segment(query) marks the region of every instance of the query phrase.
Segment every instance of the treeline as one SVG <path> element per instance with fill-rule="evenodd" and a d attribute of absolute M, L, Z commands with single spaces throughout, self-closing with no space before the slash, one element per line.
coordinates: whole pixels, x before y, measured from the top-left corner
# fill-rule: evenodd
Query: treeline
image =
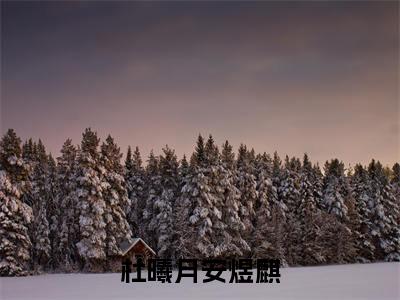
<path fill-rule="evenodd" d="M 5 276 L 23 275 L 44 271 L 107 271 L 107 258 L 120 253 L 119 244 L 126 239 L 141 237 L 156 251 L 159 257 L 183 258 L 279 258 L 283 264 L 291 266 L 400 260 L 400 166 L 397 162 L 391 170 L 373 159 L 367 167 L 359 165 L 347 170 L 339 159 L 327 160 L 322 171 L 318 165 L 312 163 L 306 153 L 302 159 L 286 156 L 282 162 L 276 151 L 271 158 L 267 153 L 259 154 L 242 144 L 235 154 L 227 141 L 219 149 L 211 136 L 206 140 L 199 135 L 195 149 L 188 161 L 185 156 L 179 161 L 173 149 L 166 146 L 158 157 L 151 152 L 144 167 L 139 149 L 128 149 L 124 164 L 120 149 L 110 135 L 102 144 L 95 131 L 88 129 L 84 131 L 80 146 L 75 146 L 69 138 L 62 147 L 60 156 L 55 159 L 48 154 L 42 142 L 29 139 L 23 143 L 11 128 L 0 140 L 0 275 Z"/>

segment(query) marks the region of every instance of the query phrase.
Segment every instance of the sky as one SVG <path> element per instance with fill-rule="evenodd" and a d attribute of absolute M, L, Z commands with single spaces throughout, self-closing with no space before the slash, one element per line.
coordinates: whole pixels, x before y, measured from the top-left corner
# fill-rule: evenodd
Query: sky
<path fill-rule="evenodd" d="M 41 138 L 51 152 L 57 156 L 64 141 L 70 136 L 77 145 L 86 126 L 95 129 L 103 139 L 110 133 L 125 152 L 128 145 L 139 146 L 144 156 L 152 149 L 157 153 L 167 144 L 175 149 L 179 156 L 192 153 L 197 136 L 211 134 L 220 146 L 227 138 L 236 150 L 241 142 L 257 151 L 302 156 L 306 151 L 313 160 L 321 162 L 336 156 L 347 164 L 368 163 L 372 157 L 388 165 L 400 160 L 399 49 L 399 1 L 317 2 L 309 1 L 299 2 L 166 2 L 86 1 L 22 2 L 1 1 L 1 97 L 0 134 L 13 127 L 21 138 Z"/>

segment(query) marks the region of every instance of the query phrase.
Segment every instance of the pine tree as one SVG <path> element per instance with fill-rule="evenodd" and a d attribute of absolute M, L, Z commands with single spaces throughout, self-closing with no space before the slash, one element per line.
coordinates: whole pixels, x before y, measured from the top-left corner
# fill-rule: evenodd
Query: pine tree
<path fill-rule="evenodd" d="M 99 155 L 98 150 L 99 140 L 96 133 L 88 127 L 83 134 L 80 151 L 77 158 L 76 181 L 76 188 L 79 213 L 79 241 L 76 245 L 80 256 L 86 270 L 91 271 L 102 270 L 106 256 L 106 224 L 104 220 L 104 215 L 106 207 L 103 193 L 109 185 L 104 180 L 104 171 L 99 166 Z"/>
<path fill-rule="evenodd" d="M 157 228 L 156 245 L 157 252 L 160 257 L 170 257 L 174 256 L 174 249 L 172 249 L 172 245 L 174 216 L 173 209 L 175 206 L 175 201 L 178 196 L 179 181 L 178 174 L 178 162 L 174 151 L 167 146 L 163 150 L 163 155 L 160 156 L 159 168 L 161 177 L 161 184 L 162 190 L 160 198 L 154 202 L 153 212 L 154 214 L 154 220 Z"/>
<path fill-rule="evenodd" d="M 372 213 L 368 207 L 368 203 L 370 203 L 371 190 L 370 189 L 368 173 L 366 169 L 361 165 L 357 164 L 354 169 L 354 173 L 351 179 L 352 191 L 354 200 L 355 211 L 350 219 L 353 222 L 351 228 L 354 234 L 355 246 L 358 252 L 357 255 L 357 259 L 362 262 L 368 262 L 374 260 L 375 247 L 373 243 L 373 238 L 370 229 L 372 225 L 370 217 Z"/>
<path fill-rule="evenodd" d="M 272 167 L 272 179 L 273 189 L 271 190 L 270 197 L 271 206 L 275 207 L 279 207 L 280 213 L 276 213 L 279 215 L 280 214 L 284 216 L 285 216 L 288 211 L 288 207 L 287 206 L 282 200 L 279 194 L 279 191 L 281 183 L 281 178 L 283 175 L 282 162 L 277 152 L 275 151 L 273 156 Z"/>
<path fill-rule="evenodd" d="M 248 151 L 245 145 L 241 144 L 238 151 L 237 168 L 237 181 L 236 185 L 241 193 L 240 204 L 241 202 L 240 211 L 240 216 L 245 226 L 245 228 L 243 232 L 243 236 L 247 242 L 251 242 L 251 237 L 254 231 L 255 213 L 254 207 L 258 197 L 257 190 L 257 186 L 256 179 L 254 175 L 254 165 L 252 164 L 251 155 Z"/>
<path fill-rule="evenodd" d="M 270 211 L 271 216 L 266 222 L 262 224 L 258 223 L 256 234 L 256 242 L 253 247 L 253 258 L 268 258 L 279 259 L 282 266 L 289 266 L 286 257 L 284 243 L 285 245 L 285 223 L 286 217 L 283 211 L 280 206 L 272 206 Z"/>
<path fill-rule="evenodd" d="M 400 207 L 400 165 L 399 163 L 395 163 L 392 168 L 392 174 L 391 183 L 394 197 L 396 201 L 398 207 Z M 399 225 L 400 223 L 400 215 L 396 220 Z"/>
<path fill-rule="evenodd" d="M 32 179 L 32 190 L 31 192 L 33 204 L 32 206 L 33 210 L 34 220 L 31 231 L 33 244 L 34 244 L 33 251 L 33 261 L 35 269 L 41 270 L 42 268 L 47 269 L 49 268 L 49 261 L 51 257 L 51 242 L 49 237 L 50 233 L 50 228 L 47 211 L 52 193 L 49 183 L 50 178 L 48 157 L 44 146 L 41 140 L 39 140 L 36 148 Z"/>
<path fill-rule="evenodd" d="M 160 200 L 161 195 L 162 191 L 161 186 L 161 178 L 159 164 L 159 158 L 154 155 L 153 151 L 151 151 L 149 156 L 148 163 L 146 169 L 146 184 L 147 188 L 146 195 L 147 196 L 145 208 L 143 212 L 143 218 L 144 236 L 152 248 L 156 249 L 157 242 L 156 239 L 157 224 L 155 212 L 154 211 L 155 203 Z"/>
<path fill-rule="evenodd" d="M 183 155 L 183 157 L 180 162 L 179 167 L 179 171 L 178 169 L 180 181 L 180 187 L 183 187 L 183 181 L 182 179 L 186 177 L 189 173 L 190 172 L 190 168 L 189 163 L 188 163 L 185 155 Z"/>
<path fill-rule="evenodd" d="M 30 196 L 31 185 L 30 174 L 32 170 L 31 166 L 24 160 L 22 156 L 21 139 L 18 137 L 13 129 L 9 129 L 3 137 L 0 142 L 0 146 L 1 150 L 0 155 L 0 165 L 4 171 L 5 170 L 8 177 L 11 181 L 21 192 L 23 201 L 32 207 Z M 33 145 L 33 153 L 35 153 L 35 145 Z"/>
<path fill-rule="evenodd" d="M 347 218 L 347 208 L 345 204 L 345 199 L 350 193 L 348 185 L 347 180 L 344 173 L 344 164 L 337 159 L 334 159 L 329 162 L 326 162 L 325 167 L 324 190 L 322 206 L 328 213 L 336 215 L 339 219 L 343 221 Z"/>
<path fill-rule="evenodd" d="M 29 227 L 33 217 L 32 210 L 29 206 L 22 201 L 23 194 L 29 186 L 27 182 L 28 176 L 28 170 L 22 159 L 21 152 L 21 141 L 13 130 L 9 129 L 0 142 L 0 276 L 16 276 L 27 275 L 31 258 L 31 248 L 32 246 L 29 234 Z"/>
<path fill-rule="evenodd" d="M 137 236 L 144 236 L 143 227 L 143 212 L 145 208 L 146 203 L 145 194 L 145 177 L 144 170 L 142 166 L 141 154 L 138 147 L 135 148 L 133 155 L 130 146 L 127 152 L 125 163 L 125 179 L 127 186 L 128 192 L 128 196 L 130 200 L 131 204 L 129 208 L 128 215 L 128 220 L 130 224 L 133 234 Z"/>
<path fill-rule="evenodd" d="M 67 271 L 71 271 L 78 268 L 78 251 L 76 247 L 76 242 L 79 237 L 79 217 L 80 213 L 78 207 L 78 202 L 76 196 L 77 179 L 75 179 L 77 164 L 77 149 L 72 143 L 71 139 L 67 139 L 63 145 L 61 151 L 61 156 L 57 158 L 57 170 L 56 174 L 57 189 L 56 200 L 59 206 L 59 210 L 61 211 L 59 223 L 59 230 L 58 245 L 55 246 L 55 250 L 58 261 L 61 268 Z"/>
<path fill-rule="evenodd" d="M 34 143 L 32 139 L 33 138 L 31 138 L 26 141 L 25 142 L 22 147 L 22 156 L 23 160 L 27 163 L 33 162 L 35 159 L 35 153 L 36 151 Z"/>
<path fill-rule="evenodd" d="M 20 185 L 19 188 L 21 188 L 23 192 L 30 188 L 29 187 L 27 182 L 28 174 L 28 170 L 25 165 L 22 159 L 21 139 L 18 137 L 13 129 L 9 129 L 3 137 L 0 143 L 1 152 L 0 153 L 0 164 L 3 170 L 7 171 L 7 175 L 13 184 L 14 183 Z"/>
<path fill-rule="evenodd" d="M 190 159 L 190 165 L 191 167 L 195 167 L 196 166 L 200 168 L 202 167 L 206 167 L 206 158 L 205 149 L 204 138 L 200 135 L 199 134 L 197 141 L 196 148 L 195 146 L 195 151 L 192 155 Z"/>
<path fill-rule="evenodd" d="M 299 221 L 299 226 L 295 231 L 300 237 L 300 245 L 296 245 L 300 248 L 300 253 L 298 253 L 298 260 L 301 265 L 317 265 L 326 262 L 326 261 L 322 254 L 321 247 L 316 241 L 317 239 L 322 237 L 322 233 L 320 229 L 321 224 L 318 224 L 321 219 L 321 211 L 319 210 L 317 205 L 318 201 L 316 198 L 321 192 L 315 189 L 319 188 L 314 185 L 318 177 L 318 176 L 309 159 L 307 154 L 304 154 L 303 163 L 300 173 L 299 180 L 299 186 L 300 204 L 296 216 Z"/>
<path fill-rule="evenodd" d="M 271 216 L 271 209 L 273 201 L 271 198 L 271 193 L 275 193 L 276 191 L 275 187 L 273 186 L 271 178 L 272 174 L 272 162 L 270 158 L 265 153 L 262 155 L 258 155 L 256 159 L 256 169 L 255 167 L 257 186 L 257 200 L 255 204 L 256 217 L 255 224 L 256 229 L 256 233 L 252 242 L 253 247 L 257 247 L 257 246 L 265 237 L 261 230 L 265 225 L 268 221 Z"/>
<path fill-rule="evenodd" d="M 50 260 L 51 268 L 54 268 L 60 265 L 56 250 L 60 241 L 60 222 L 62 213 L 59 209 L 59 203 L 57 197 L 58 186 L 57 179 L 57 168 L 56 161 L 50 153 L 47 158 L 48 164 L 47 180 L 48 192 L 47 213 L 47 217 L 49 224 L 49 230 L 50 228 L 49 236 L 51 248 Z"/>
<path fill-rule="evenodd" d="M 210 141 L 207 154 L 202 136 L 198 137 L 196 149 L 191 158 L 191 172 L 186 176 L 180 199 L 178 201 L 178 210 L 177 214 L 178 222 L 181 226 L 178 235 L 180 240 L 177 249 L 178 252 L 177 257 L 184 255 L 200 258 L 215 257 L 215 247 L 213 243 L 213 218 L 218 218 L 220 212 L 214 211 L 215 194 L 213 193 L 211 185 L 210 167 L 209 163 L 210 159 L 214 159 L 215 149 Z"/>
<path fill-rule="evenodd" d="M 250 253 L 251 249 L 248 242 L 247 243 L 241 233 L 245 229 L 245 225 L 240 217 L 240 192 L 235 185 L 237 179 L 236 175 L 235 156 L 231 146 L 227 140 L 222 147 L 221 158 L 216 162 L 214 176 L 214 187 L 215 199 L 213 211 L 214 218 L 213 225 L 214 229 L 213 233 L 215 252 L 216 257 L 228 258 L 243 257 Z"/>
<path fill-rule="evenodd" d="M 122 155 L 119 148 L 115 143 L 113 138 L 109 135 L 101 146 L 101 155 L 100 159 L 103 176 L 106 183 L 107 183 L 102 192 L 105 204 L 104 217 L 106 236 L 106 253 L 108 256 L 112 256 L 120 254 L 120 243 L 126 240 L 131 240 L 132 234 L 126 216 L 125 212 L 130 203 L 124 177 L 124 170 L 121 161 Z"/>
<path fill-rule="evenodd" d="M 391 261 L 396 261 L 400 260 L 400 230 L 396 221 L 399 213 L 399 208 L 394 197 L 388 178 L 381 164 L 372 160 L 368 167 L 371 190 L 372 194 L 368 206 L 371 211 L 372 227 L 372 231 L 371 233 L 374 237 L 377 251 L 376 255 L 377 259 L 383 259 Z"/>
<path fill-rule="evenodd" d="M 187 177 L 188 179 L 192 171 L 192 168 L 187 161 L 185 154 L 180 162 L 179 171 L 179 196 L 175 202 L 175 209 L 173 210 L 174 216 L 174 231 L 173 240 L 174 258 L 177 259 L 182 258 L 189 257 L 190 254 L 189 249 L 186 248 L 187 244 L 183 244 L 186 237 L 187 232 L 184 232 L 184 228 L 188 227 L 187 225 L 189 213 L 189 210 L 186 204 L 188 201 L 181 196 L 182 191 L 186 183 Z"/>
<path fill-rule="evenodd" d="M 317 237 L 316 242 L 317 244 L 322 246 L 322 255 L 327 262 L 331 264 L 340 264 L 349 263 L 353 258 L 356 254 L 356 250 L 354 247 L 352 232 L 349 229 L 347 225 L 343 223 L 338 219 L 336 215 L 327 213 L 328 212 L 322 212 L 321 217 L 315 221 L 321 229 L 322 234 Z"/>
<path fill-rule="evenodd" d="M 300 194 L 299 177 L 300 163 L 293 158 L 291 161 L 287 155 L 285 159 L 285 164 L 281 174 L 280 180 L 280 184 L 278 190 L 278 194 L 280 201 L 284 202 L 287 207 L 289 212 L 294 213 L 297 209 L 300 204 Z"/>
<path fill-rule="evenodd" d="M 32 218 L 32 211 L 30 207 L 21 201 L 21 192 L 11 181 L 8 177 L 5 171 L 0 169 L 0 276 L 14 276 L 27 275 L 29 267 L 30 257 L 31 242 L 29 237 L 28 228 Z"/>

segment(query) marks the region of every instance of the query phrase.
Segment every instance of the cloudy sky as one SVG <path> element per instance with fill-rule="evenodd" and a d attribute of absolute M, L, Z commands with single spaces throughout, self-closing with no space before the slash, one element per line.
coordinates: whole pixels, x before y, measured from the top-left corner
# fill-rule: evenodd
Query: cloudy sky
<path fill-rule="evenodd" d="M 146 156 L 152 148 L 158 153 L 167 142 L 179 155 L 191 153 L 198 134 L 212 134 L 220 145 L 227 138 L 236 148 L 242 141 L 259 152 L 266 151 L 299 156 L 307 151 L 314 160 L 322 162 L 333 157 L 338 157 L 347 163 L 368 162 L 373 156 L 387 165 L 399 160 L 399 29 L 399 2 L 189 2 L 1 2 L 1 26 L 1 133 L 12 126 L 22 138 L 41 138 L 56 156 L 64 140 L 69 137 L 79 144 L 83 128 L 91 126 L 103 137 L 110 132 L 125 151 L 127 145 L 139 145 Z"/>

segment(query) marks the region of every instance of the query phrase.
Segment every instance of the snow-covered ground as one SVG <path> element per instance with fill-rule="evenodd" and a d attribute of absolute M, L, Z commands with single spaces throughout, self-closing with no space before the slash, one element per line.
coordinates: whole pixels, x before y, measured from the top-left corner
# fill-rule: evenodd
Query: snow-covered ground
<path fill-rule="evenodd" d="M 191 278 L 186 278 L 180 283 L 163 284 L 158 282 L 132 283 L 128 284 L 120 282 L 120 274 L 57 274 L 27 277 L 23 278 L 0 278 L 1 300 L 18 299 L 38 299 L 42 300 L 73 299 L 105 299 L 109 300 L 124 299 L 400 299 L 400 263 L 377 263 L 377 264 L 292 268 L 282 269 L 281 284 L 246 284 L 213 283 L 202 283 L 201 277 L 205 272 L 199 271 L 199 283 L 193 284 Z M 174 271 L 173 282 L 177 275 Z"/>

